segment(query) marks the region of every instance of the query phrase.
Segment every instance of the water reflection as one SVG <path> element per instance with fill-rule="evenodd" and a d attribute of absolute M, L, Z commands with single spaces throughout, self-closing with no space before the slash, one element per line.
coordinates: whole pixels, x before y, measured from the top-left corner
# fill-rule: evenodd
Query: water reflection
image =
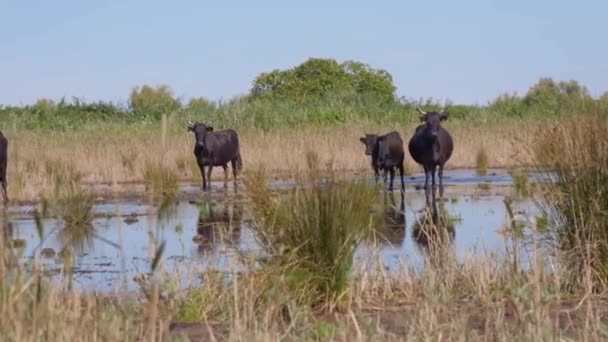
<path fill-rule="evenodd" d="M 248 227 L 251 219 L 249 203 L 228 192 L 223 194 L 215 192 L 179 200 L 166 198 L 164 203 L 123 202 L 96 204 L 93 209 L 93 229 L 82 231 L 63 230 L 65 223 L 59 218 L 40 214 L 45 229 L 37 229 L 34 207 L 9 208 L 2 221 L 4 240 L 16 246 L 18 242 L 23 242 L 19 248 L 14 248 L 11 252 L 27 261 L 49 249 L 58 253 L 54 257 L 40 260 L 48 269 L 58 269 L 63 258 L 58 255 L 67 241 L 81 244 L 87 254 L 73 252 L 73 267 L 76 286 L 83 288 L 109 288 L 123 281 L 122 275 L 131 275 L 150 271 L 150 241 L 158 246 L 165 240 L 162 262 L 167 269 L 189 270 L 193 267 L 202 269 L 209 267 L 224 270 L 233 267 L 236 254 L 258 255 L 255 232 Z M 424 192 L 410 191 L 405 193 L 405 200 L 399 191 L 391 192 L 382 191 L 375 206 L 376 235 L 374 241 L 381 244 L 377 254 L 393 273 L 403 266 L 421 269 L 429 265 L 436 265 L 437 255 L 450 262 L 474 255 L 484 256 L 478 247 L 501 253 L 505 251 L 505 241 L 496 229 L 504 226 L 507 215 L 503 200 L 513 189 L 505 187 L 493 188 L 493 194 L 480 195 L 476 186 L 446 188 L 450 201 L 426 206 Z M 357 260 L 366 260 L 377 255 L 365 242 L 357 251 Z M 531 200 L 513 202 L 515 212 L 535 208 Z M 129 225 L 124 225 L 125 214 L 138 219 Z M 107 245 L 109 241 L 120 242 L 122 248 L 118 250 Z M 525 260 L 525 251 L 520 253 L 520 259 Z M 134 283 L 129 280 L 128 285 L 131 289 Z M 423 213 L 414 210 L 425 208 Z M 454 235 L 458 228 L 458 240 Z M 534 217 L 534 210 L 529 215 Z"/>
<path fill-rule="evenodd" d="M 401 191 L 400 201 L 399 205 L 396 204 L 395 197 L 393 192 L 384 192 L 383 219 L 383 224 L 379 227 L 380 241 L 385 242 L 395 247 L 399 247 L 404 243 L 406 232 L 405 201 L 403 193 Z"/>
<path fill-rule="evenodd" d="M 241 201 L 225 201 L 221 203 L 214 201 L 206 201 L 198 205 L 199 211 L 196 230 L 198 234 L 192 239 L 198 246 L 199 252 L 203 253 L 211 250 L 216 243 L 235 245 L 239 245 L 241 234 L 241 225 L 243 217 L 243 206 Z"/>
<path fill-rule="evenodd" d="M 431 201 L 432 205 L 426 207 L 421 214 L 413 224 L 412 227 L 412 235 L 413 239 L 420 248 L 428 252 L 430 248 L 440 245 L 450 245 L 454 241 L 455 235 L 454 223 L 449 213 L 442 202 L 438 208 L 437 201 Z"/>
<path fill-rule="evenodd" d="M 8 219 L 7 214 L 6 206 L 4 206 L 1 213 L 2 217 L 1 216 L 2 232 L 2 241 L 4 242 L 10 242 L 13 236 L 13 230 Z"/>
<path fill-rule="evenodd" d="M 71 225 L 66 224 L 59 232 L 58 237 L 63 249 L 70 248 L 77 254 L 81 254 L 88 253 L 94 246 L 95 229 L 91 222 Z"/>

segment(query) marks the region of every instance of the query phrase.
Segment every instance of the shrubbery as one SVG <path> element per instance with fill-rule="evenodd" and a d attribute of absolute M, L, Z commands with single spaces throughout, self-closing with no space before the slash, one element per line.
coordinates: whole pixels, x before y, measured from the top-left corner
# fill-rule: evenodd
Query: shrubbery
<path fill-rule="evenodd" d="M 254 81 L 250 94 L 232 99 L 226 103 L 220 103 L 200 97 L 190 99 L 186 104 L 176 97 L 167 85 L 134 87 L 126 105 L 107 102 L 95 102 L 87 103 L 77 98 L 55 101 L 43 99 L 32 105 L 20 106 L 0 106 L 0 129 L 13 128 L 35 130 L 68 130 L 80 128 L 89 124 L 159 124 L 163 115 L 173 116 L 177 121 L 187 118 L 194 120 L 210 120 L 224 127 L 253 127 L 265 129 L 306 125 L 334 125 L 359 122 L 392 123 L 413 122 L 419 120 L 414 108 L 421 105 L 428 110 L 445 105 L 430 98 L 415 100 L 396 97 L 392 77 L 387 71 L 372 68 L 360 62 L 348 61 L 341 64 L 331 59 L 312 59 L 285 71 L 275 70 L 260 74 Z M 549 78 L 542 78 L 523 96 L 502 94 L 486 105 L 472 105 L 451 104 L 449 112 L 453 120 L 495 121 L 514 118 L 557 117 L 572 113 L 608 113 L 608 92 L 597 99 L 592 98 L 587 89 L 575 81 L 556 82 Z"/>

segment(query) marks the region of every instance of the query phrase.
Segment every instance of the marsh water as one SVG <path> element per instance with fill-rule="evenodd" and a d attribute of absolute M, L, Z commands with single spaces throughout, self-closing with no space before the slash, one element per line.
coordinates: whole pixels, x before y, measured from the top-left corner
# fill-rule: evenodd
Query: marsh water
<path fill-rule="evenodd" d="M 79 288 L 107 291 L 119 288 L 129 290 L 137 287 L 133 277 L 150 272 L 151 262 L 160 245 L 164 245 L 161 258 L 162 270 L 168 274 L 179 274 L 183 280 L 196 278 L 196 272 L 210 266 L 223 270 L 229 262 L 234 265 L 235 255 L 255 254 L 257 247 L 249 207 L 241 191 L 237 194 L 223 190 L 220 183 L 212 183 L 212 192 L 203 194 L 196 184 L 183 184 L 180 189 L 187 199 L 177 199 L 158 205 L 148 204 L 140 200 L 116 200 L 94 205 L 93 233 L 74 241 L 65 236 L 62 221 L 55 219 L 42 219 L 43 232 L 37 227 L 32 206 L 9 207 L 5 229 L 10 226 L 9 237 L 14 243 L 24 265 L 41 264 L 50 279 L 60 279 L 66 256 L 61 251 L 66 244 L 71 244 L 73 255 L 73 285 Z M 513 197 L 512 208 L 517 219 L 527 221 L 539 213 L 532 200 L 515 196 L 511 178 L 505 170 L 490 170 L 486 176 L 477 176 L 473 170 L 452 170 L 445 173 L 445 200 L 442 205 L 453 226 L 452 247 L 457 259 L 461 260 L 472 256 L 504 255 L 508 241 L 502 231 L 511 221 L 504 201 L 506 197 Z M 386 212 L 378 248 L 372 254 L 370 244 L 363 244 L 356 253 L 357 263 L 365 263 L 370 256 L 379 257 L 391 273 L 404 266 L 413 269 L 425 267 L 425 246 L 412 234 L 425 206 L 425 195 L 420 186 L 425 182 L 422 173 L 406 178 L 403 215 L 399 215 L 399 192 L 393 194 L 397 204 L 394 209 Z M 277 182 L 273 185 L 279 189 L 289 188 L 293 184 Z"/>

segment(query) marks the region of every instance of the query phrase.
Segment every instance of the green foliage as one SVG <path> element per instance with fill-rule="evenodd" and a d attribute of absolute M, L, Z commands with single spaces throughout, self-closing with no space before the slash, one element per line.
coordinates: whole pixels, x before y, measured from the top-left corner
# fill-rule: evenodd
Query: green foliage
<path fill-rule="evenodd" d="M 46 99 L 40 99 L 34 105 L 18 106 L 0 106 L 0 118 L 5 128 L 10 127 L 18 127 L 33 130 L 67 130 L 81 127 L 89 122 L 96 122 L 96 123 L 121 120 L 126 121 L 133 118 L 128 111 L 113 103 L 99 101 L 99 102 L 86 103 L 78 98 L 73 98 L 72 102 L 68 102 L 63 98 L 58 102 Z"/>
<path fill-rule="evenodd" d="M 183 110 L 183 115 L 187 118 L 199 117 L 200 118 L 208 118 L 212 116 L 217 109 L 217 105 L 213 102 L 206 99 L 202 97 L 197 97 L 191 99 Z"/>
<path fill-rule="evenodd" d="M 251 93 L 252 99 L 290 100 L 300 102 L 304 102 L 338 94 L 347 94 L 370 95 L 387 102 L 395 101 L 394 93 L 396 89 L 393 84 L 392 77 L 387 71 L 374 69 L 363 63 L 352 61 L 348 61 L 341 64 L 332 59 L 311 58 L 294 68 L 283 71 L 277 70 L 260 74 L 254 81 Z"/>
<path fill-rule="evenodd" d="M 557 114 L 580 111 L 583 112 L 589 112 L 594 109 L 597 105 L 596 101 L 591 97 L 586 87 L 581 86 L 576 80 L 556 82 L 549 78 L 541 78 L 538 83 L 532 86 L 522 101 L 529 107 L 542 107 L 545 112 Z"/>
<path fill-rule="evenodd" d="M 163 114 L 169 114 L 181 108 L 180 102 L 173 97 L 173 93 L 169 86 L 163 85 L 157 86 L 156 88 L 146 85 L 140 88 L 138 87 L 133 88 L 130 95 L 129 104 L 132 111 L 135 115 L 151 120 L 160 120 Z"/>
<path fill-rule="evenodd" d="M 522 117 L 526 112 L 526 105 L 521 98 L 515 95 L 511 95 L 504 93 L 506 94 L 499 95 L 495 100 L 490 103 L 490 108 L 498 112 L 507 117 Z"/>
<path fill-rule="evenodd" d="M 391 76 L 386 71 L 374 69 L 360 62 L 348 61 L 341 64 L 329 59 L 311 59 L 296 67 L 285 71 L 277 70 L 262 74 L 256 78 L 250 95 L 234 98 L 222 104 L 199 97 L 191 99 L 183 106 L 167 86 L 145 86 L 133 88 L 127 106 L 108 102 L 86 103 L 79 99 L 54 101 L 43 98 L 33 105 L 19 106 L 0 106 L 0 130 L 17 129 L 56 131 L 66 131 L 78 129 L 101 131 L 112 125 L 127 125 L 135 130 L 139 126 L 160 125 L 164 114 L 174 126 L 187 118 L 194 121 L 211 121 L 219 127 L 272 129 L 282 127 L 299 127 L 303 125 L 329 126 L 349 123 L 409 123 L 418 122 L 419 116 L 415 110 L 416 105 L 431 111 L 445 106 L 432 98 L 422 99 L 395 98 Z M 559 82 L 546 78 L 533 85 L 525 96 L 502 94 L 486 105 L 449 104 L 448 113 L 451 120 L 464 120 L 478 122 L 499 122 L 506 119 L 557 117 L 575 113 L 608 113 L 608 92 L 597 99 L 591 98 L 586 88 L 575 81 Z"/>
<path fill-rule="evenodd" d="M 608 91 L 606 91 L 600 96 L 599 100 L 600 112 L 608 113 Z"/>

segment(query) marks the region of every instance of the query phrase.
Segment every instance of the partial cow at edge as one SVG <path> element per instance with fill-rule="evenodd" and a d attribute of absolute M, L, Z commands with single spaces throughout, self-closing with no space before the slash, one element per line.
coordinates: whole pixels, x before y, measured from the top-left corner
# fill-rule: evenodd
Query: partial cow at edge
<path fill-rule="evenodd" d="M 7 167 L 8 145 L 8 141 L 6 137 L 0 131 L 0 180 L 3 199 L 5 206 L 9 201 L 7 193 Z"/>
<path fill-rule="evenodd" d="M 430 207 L 430 197 L 429 178 L 432 178 L 432 200 L 435 201 L 436 180 L 435 176 L 438 168 L 440 197 L 443 198 L 443 174 L 444 166 L 451 156 L 453 151 L 453 141 L 448 131 L 441 126 L 441 122 L 447 120 L 448 116 L 445 109 L 438 112 L 426 112 L 419 108 L 415 108 L 421 114 L 420 118 L 423 123 L 416 128 L 415 132 L 409 142 L 408 147 L 411 157 L 418 163 L 423 166 L 425 174 L 425 189 L 427 205 Z"/>
<path fill-rule="evenodd" d="M 387 173 L 390 173 L 389 191 L 393 191 L 393 183 L 395 172 L 395 168 L 399 169 L 401 180 L 401 190 L 405 192 L 404 183 L 404 151 L 403 142 L 399 133 L 395 131 L 383 135 L 367 134 L 359 139 L 366 147 L 365 154 L 371 156 L 371 164 L 377 183 L 379 175 L 379 170 L 383 171 L 384 184 L 386 183 Z"/>
<path fill-rule="evenodd" d="M 205 191 L 210 188 L 210 180 L 213 167 L 220 166 L 224 169 L 224 188 L 227 188 L 228 172 L 228 163 L 231 163 L 235 191 L 237 186 L 237 174 L 242 168 L 242 161 L 240 153 L 239 141 L 237 132 L 232 129 L 228 129 L 215 132 L 211 123 L 194 123 L 188 120 L 186 122 L 189 131 L 193 132 L 195 136 L 195 143 L 194 152 L 201 174 L 203 184 L 201 188 Z M 206 174 L 205 167 L 208 167 Z"/>

